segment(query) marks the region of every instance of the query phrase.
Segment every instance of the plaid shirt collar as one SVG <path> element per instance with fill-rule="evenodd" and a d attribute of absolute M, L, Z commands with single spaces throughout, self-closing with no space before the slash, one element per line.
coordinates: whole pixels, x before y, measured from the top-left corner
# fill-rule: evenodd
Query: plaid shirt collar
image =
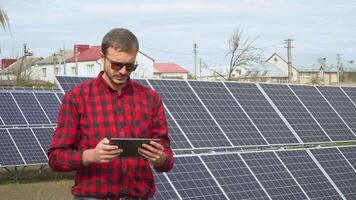
<path fill-rule="evenodd" d="M 98 84 L 106 91 L 110 93 L 114 93 L 117 94 L 117 91 L 110 86 L 104 79 L 103 77 L 104 71 L 101 71 L 98 75 L 96 79 Z M 127 84 L 122 88 L 120 95 L 132 95 L 133 93 L 133 83 L 129 76 Z"/>

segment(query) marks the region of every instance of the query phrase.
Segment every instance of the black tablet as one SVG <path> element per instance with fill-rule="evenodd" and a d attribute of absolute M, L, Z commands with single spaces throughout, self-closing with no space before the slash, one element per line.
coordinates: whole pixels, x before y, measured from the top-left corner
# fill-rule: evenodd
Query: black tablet
<path fill-rule="evenodd" d="M 160 141 L 159 139 L 141 138 L 111 138 L 109 144 L 112 145 L 117 145 L 124 151 L 119 155 L 122 157 L 137 157 L 141 156 L 138 152 L 138 148 L 142 146 L 142 144 L 147 143 L 148 143 L 151 141 L 159 142 Z"/>

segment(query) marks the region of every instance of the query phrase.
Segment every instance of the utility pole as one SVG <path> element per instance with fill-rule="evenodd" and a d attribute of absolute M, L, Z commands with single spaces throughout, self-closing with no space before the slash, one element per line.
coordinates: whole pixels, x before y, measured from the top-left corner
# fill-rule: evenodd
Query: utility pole
<path fill-rule="evenodd" d="M 63 60 L 63 72 L 65 76 L 66 74 L 66 57 L 65 53 L 66 49 L 65 51 L 65 45 L 63 45 L 63 52 L 62 56 Z"/>
<path fill-rule="evenodd" d="M 290 39 L 285 39 L 287 40 L 283 40 L 286 42 L 287 46 L 288 47 L 284 47 L 287 48 L 288 62 L 288 83 L 291 83 L 292 81 L 292 75 L 293 77 L 292 70 L 292 58 L 291 49 L 295 47 L 291 45 L 291 42 L 294 40 Z"/>
<path fill-rule="evenodd" d="M 195 72 L 194 76 L 195 74 L 195 79 L 197 79 L 197 51 L 198 53 L 197 48 L 198 48 L 196 43 L 194 43 L 193 49 L 194 63 Z"/>
<path fill-rule="evenodd" d="M 337 83 L 340 83 L 340 70 L 341 64 L 340 60 L 341 60 L 340 54 L 337 54 Z"/>
<path fill-rule="evenodd" d="M 74 48 L 75 56 L 75 76 L 79 75 L 78 74 L 78 46 L 75 45 L 75 50 Z"/>

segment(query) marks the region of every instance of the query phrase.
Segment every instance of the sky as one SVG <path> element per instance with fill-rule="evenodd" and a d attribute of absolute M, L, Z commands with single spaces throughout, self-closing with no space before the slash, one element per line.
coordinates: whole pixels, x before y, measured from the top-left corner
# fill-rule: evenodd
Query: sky
<path fill-rule="evenodd" d="M 122 27 L 129 29 L 138 37 L 141 51 L 155 59 L 156 62 L 171 62 L 176 63 L 189 70 L 194 72 L 193 44 L 197 44 L 198 58 L 212 68 L 229 64 L 229 58 L 226 54 L 229 48 L 228 40 L 236 29 L 242 30 L 242 39 L 253 38 L 257 37 L 255 45 L 264 49 L 264 57 L 267 58 L 275 52 L 286 58 L 287 54 L 284 40 L 289 38 L 293 40 L 292 54 L 307 54 L 330 55 L 340 54 L 345 58 L 356 60 L 356 1 L 352 0 L 241 0 L 158 0 L 145 1 L 131 0 L 36 0 L 0 0 L 0 4 L 9 17 L 11 28 L 11 33 L 0 29 L 0 58 L 18 57 L 22 55 L 24 42 L 35 56 L 46 57 L 62 48 L 73 48 L 74 44 L 100 45 L 103 36 L 113 28 Z"/>

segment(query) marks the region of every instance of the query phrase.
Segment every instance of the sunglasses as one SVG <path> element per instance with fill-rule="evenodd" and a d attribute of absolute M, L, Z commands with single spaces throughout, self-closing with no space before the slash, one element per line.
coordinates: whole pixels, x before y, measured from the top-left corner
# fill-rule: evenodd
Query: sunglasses
<path fill-rule="evenodd" d="M 109 62 L 111 64 L 111 68 L 114 70 L 120 70 L 125 66 L 127 71 L 129 72 L 133 71 L 137 68 L 138 64 L 136 62 L 130 63 L 126 63 L 116 62 L 111 60 L 106 57 L 105 57 Z"/>

